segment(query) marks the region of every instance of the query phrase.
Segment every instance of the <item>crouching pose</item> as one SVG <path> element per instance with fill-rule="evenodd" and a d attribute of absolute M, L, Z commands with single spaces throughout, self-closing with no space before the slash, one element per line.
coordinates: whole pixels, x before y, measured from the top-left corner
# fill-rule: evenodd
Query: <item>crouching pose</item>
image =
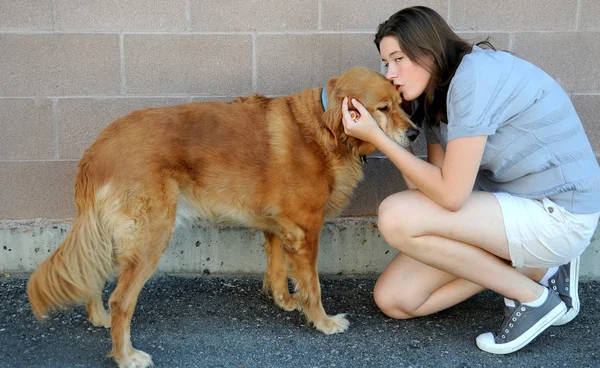
<path fill-rule="evenodd" d="M 428 315 L 452 306 L 485 289 L 491 289 L 505 297 L 505 317 L 497 331 L 480 334 L 475 341 L 479 349 L 501 355 L 519 350 L 550 326 L 569 323 L 579 312 L 578 285 L 579 257 L 588 245 L 597 225 L 600 212 L 600 169 L 579 118 L 568 96 L 558 83 L 539 68 L 509 53 L 494 50 L 488 42 L 474 46 L 458 37 L 439 14 L 425 6 L 400 10 L 379 26 L 375 42 L 387 69 L 386 76 L 395 86 L 405 101 L 412 101 L 412 119 L 422 121 L 427 140 L 427 163 L 388 138 L 359 102 L 345 100 L 343 122 L 347 134 L 373 144 L 393 162 L 405 177 L 409 190 L 392 195 L 383 201 L 379 210 L 379 228 L 386 241 L 400 252 L 385 269 L 375 286 L 374 295 L 377 305 L 388 316 L 399 319 Z M 359 111 L 360 119 L 353 120 L 348 109 Z"/>

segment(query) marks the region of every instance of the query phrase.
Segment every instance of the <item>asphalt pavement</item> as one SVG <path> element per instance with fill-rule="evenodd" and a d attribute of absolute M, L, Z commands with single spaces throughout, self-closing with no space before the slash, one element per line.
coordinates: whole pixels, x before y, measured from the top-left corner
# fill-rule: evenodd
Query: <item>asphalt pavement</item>
<path fill-rule="evenodd" d="M 310 327 L 299 313 L 280 310 L 261 290 L 262 282 L 259 276 L 161 275 L 150 279 L 141 293 L 132 324 L 133 346 L 151 354 L 156 367 L 229 367 L 238 368 L 261 367 L 546 367 L 600 367 L 600 281 L 588 282 L 580 284 L 581 313 L 575 320 L 564 326 L 550 328 L 522 350 L 509 355 L 493 355 L 480 351 L 475 344 L 475 337 L 480 333 L 497 329 L 502 319 L 502 297 L 488 291 L 476 296 L 455 307 L 431 316 L 411 320 L 399 321 L 388 318 L 378 311 L 372 299 L 375 277 L 321 276 L 323 305 L 329 314 L 346 313 L 351 325 L 346 333 L 327 336 Z M 36 321 L 26 300 L 26 275 L 0 275 L 0 367 L 117 367 L 106 355 L 112 348 L 108 329 L 93 327 L 87 320 L 84 308 L 80 306 L 57 312 L 44 324 Z M 105 302 L 114 285 L 109 284 L 105 293 Z"/>

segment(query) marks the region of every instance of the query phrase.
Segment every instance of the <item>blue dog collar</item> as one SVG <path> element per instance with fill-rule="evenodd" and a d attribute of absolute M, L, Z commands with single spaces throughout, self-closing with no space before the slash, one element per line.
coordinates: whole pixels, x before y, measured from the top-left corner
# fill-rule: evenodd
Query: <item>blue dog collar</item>
<path fill-rule="evenodd" d="M 327 110 L 328 104 L 328 99 L 326 89 L 327 91 L 327 87 L 325 87 L 322 89 L 321 98 L 324 111 L 325 110 Z"/>

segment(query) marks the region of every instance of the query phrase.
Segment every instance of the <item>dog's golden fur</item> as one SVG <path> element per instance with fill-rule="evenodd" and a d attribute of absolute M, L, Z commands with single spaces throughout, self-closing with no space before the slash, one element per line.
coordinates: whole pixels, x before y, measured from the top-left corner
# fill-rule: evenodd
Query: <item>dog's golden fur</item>
<path fill-rule="evenodd" d="M 404 132 L 413 125 L 400 110 L 400 95 L 382 75 L 366 69 L 354 68 L 339 77 L 330 79 L 327 89 L 329 108 L 323 112 L 320 88 L 305 90 L 294 95 L 272 98 L 256 95 L 240 98 L 230 103 L 220 102 L 195 103 L 137 111 L 117 120 L 106 128 L 81 159 L 75 184 L 77 215 L 67 236 L 58 249 L 32 274 L 27 290 L 31 306 L 37 318 L 44 318 L 50 309 L 74 303 L 85 303 L 90 321 L 97 326 L 111 327 L 112 355 L 121 366 L 145 367 L 151 364 L 150 356 L 131 347 L 130 323 L 140 290 L 152 273 L 169 242 L 177 221 L 202 219 L 246 226 L 262 230 L 266 239 L 267 269 L 264 276 L 264 288 L 281 308 L 288 310 L 300 309 L 317 329 L 327 334 L 345 331 L 349 324 L 344 315 L 328 316 L 323 309 L 317 270 L 318 237 L 325 218 L 339 214 L 363 174 L 359 157 L 375 150 L 372 145 L 345 135 L 342 123 L 341 103 L 344 96 L 355 97 L 364 104 L 387 134 L 405 147 L 409 142 Z M 116 288 L 109 299 L 110 313 L 104 309 L 101 296 L 106 280 L 116 273 L 118 278 Z M 295 293 L 288 292 L 288 276 L 295 282 Z"/>

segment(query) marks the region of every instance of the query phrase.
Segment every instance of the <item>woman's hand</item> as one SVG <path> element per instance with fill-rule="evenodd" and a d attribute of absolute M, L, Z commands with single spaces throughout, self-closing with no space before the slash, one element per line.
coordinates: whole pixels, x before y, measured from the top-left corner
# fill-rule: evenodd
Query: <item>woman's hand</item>
<path fill-rule="evenodd" d="M 344 132 L 348 135 L 367 142 L 374 143 L 378 135 L 383 133 L 383 132 L 375 120 L 362 104 L 355 99 L 352 99 L 351 103 L 358 111 L 358 116 L 353 119 L 352 114 L 357 114 L 354 112 L 350 112 L 348 108 L 348 97 L 345 97 L 342 105 L 342 112 L 343 116 L 342 120 L 344 127 Z"/>

